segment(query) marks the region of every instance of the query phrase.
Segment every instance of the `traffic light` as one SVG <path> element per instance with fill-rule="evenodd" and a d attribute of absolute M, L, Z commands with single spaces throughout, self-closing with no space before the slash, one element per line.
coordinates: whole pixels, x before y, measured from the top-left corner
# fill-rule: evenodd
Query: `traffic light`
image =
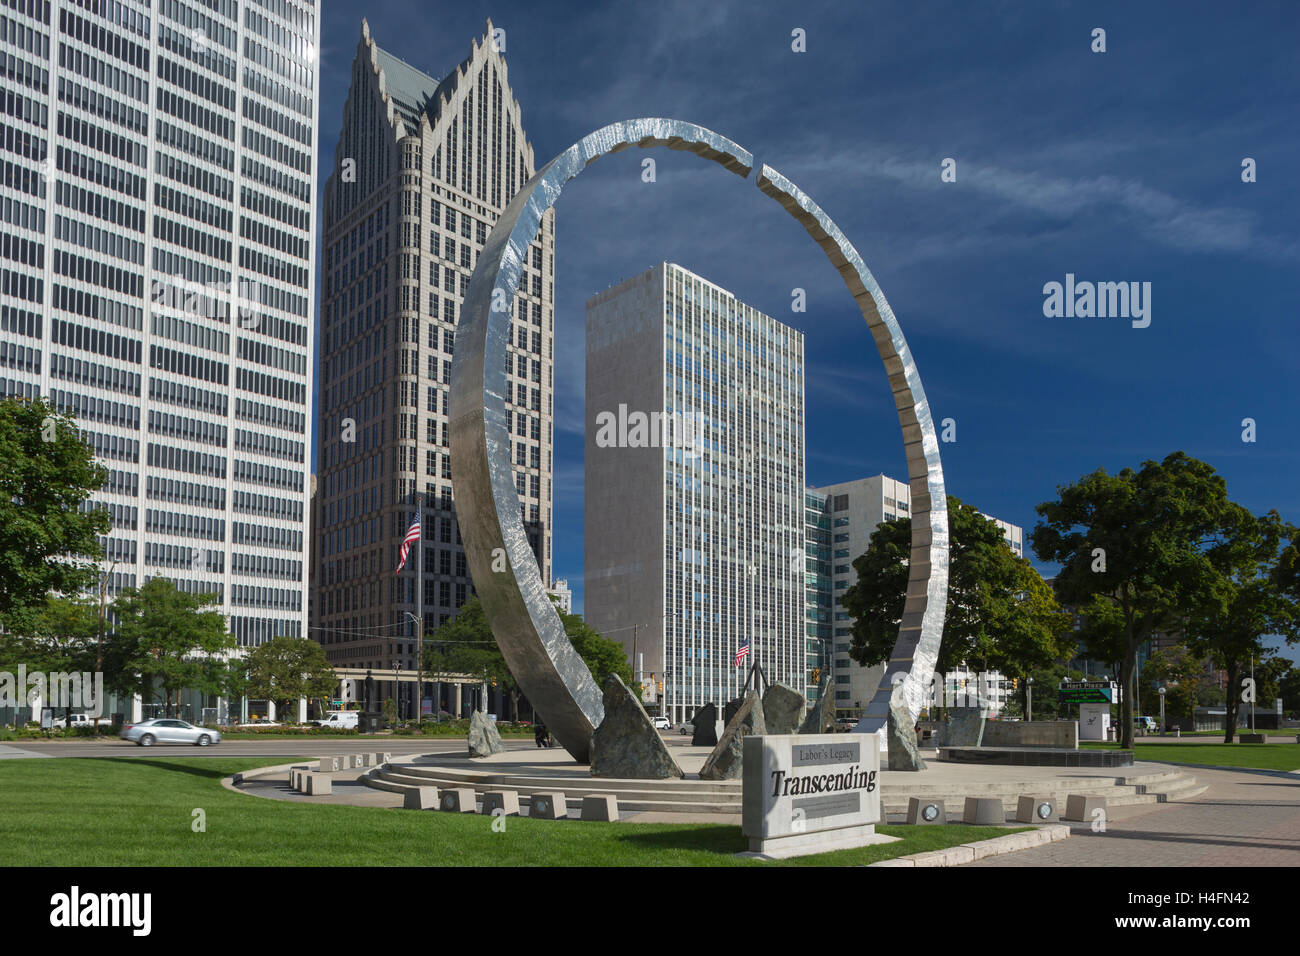
<path fill-rule="evenodd" d="M 820 682 L 820 675 L 821 671 L 820 667 L 814 667 L 811 673 L 811 683 L 817 686 Z"/>
<path fill-rule="evenodd" d="M 1018 678 L 1013 678 L 1012 683 L 1013 691 L 1018 689 Z"/>
<path fill-rule="evenodd" d="M 657 688 L 658 694 L 663 695 L 663 680 L 657 682 Z"/>

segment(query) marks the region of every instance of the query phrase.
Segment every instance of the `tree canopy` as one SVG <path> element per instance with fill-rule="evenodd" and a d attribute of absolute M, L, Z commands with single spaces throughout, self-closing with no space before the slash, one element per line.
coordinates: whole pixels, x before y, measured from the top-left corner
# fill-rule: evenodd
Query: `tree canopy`
<path fill-rule="evenodd" d="M 41 612 L 50 593 L 76 594 L 91 587 L 98 573 L 96 561 L 102 553 L 98 538 L 111 529 L 109 514 L 98 508 L 83 509 L 86 501 L 105 484 L 108 474 L 82 439 L 72 418 L 54 411 L 43 399 L 27 400 L 12 398 L 0 401 L 0 618 L 10 629 L 29 630 L 34 626 L 28 615 Z"/>
<path fill-rule="evenodd" d="M 1176 451 L 1160 462 L 1146 461 L 1138 472 L 1128 467 L 1115 476 L 1100 469 L 1058 490 L 1060 499 L 1039 504 L 1036 509 L 1043 520 L 1031 533 L 1032 546 L 1039 559 L 1062 565 L 1055 582 L 1058 599 L 1078 610 L 1081 618 L 1080 640 L 1095 659 L 1119 662 L 1122 696 L 1120 729 L 1122 745 L 1132 747 L 1137 650 L 1156 632 L 1179 628 L 1185 613 L 1214 585 L 1215 573 L 1207 551 L 1225 536 L 1233 518 L 1223 478 L 1208 464 Z"/>
<path fill-rule="evenodd" d="M 1009 676 L 1026 675 L 1032 668 L 1047 665 L 1068 652 L 1070 619 L 1058 606 L 1053 593 L 1027 560 L 1014 555 L 997 525 L 955 497 L 947 497 L 951 540 L 947 608 L 937 667 L 942 673 L 963 664 L 981 670 L 997 670 Z M 841 605 L 855 617 L 850 655 L 861 665 L 870 666 L 887 660 L 895 645 L 905 603 L 911 545 L 911 518 L 883 522 L 871 536 L 868 550 L 853 562 L 858 581 L 844 592 Z"/>
<path fill-rule="evenodd" d="M 517 704 L 521 691 L 496 643 L 477 595 L 471 595 L 455 616 L 440 627 L 425 642 L 424 667 L 429 680 L 437 680 L 439 675 L 469 675 L 482 683 L 499 684 L 510 693 Z M 633 683 L 632 670 L 622 645 L 599 634 L 589 627 L 581 616 L 559 611 L 566 632 L 575 650 L 584 661 L 599 685 L 611 673 L 616 673 L 630 687 Z"/>
<path fill-rule="evenodd" d="M 252 697 L 270 700 L 287 708 L 281 712 L 287 714 L 289 706 L 300 699 L 328 698 L 333 694 L 338 682 L 333 669 L 329 664 L 323 647 L 313 639 L 279 636 L 258 646 L 249 653 L 246 662 L 246 693 Z"/>
<path fill-rule="evenodd" d="M 230 669 L 229 657 L 238 642 L 228 633 L 224 616 L 211 606 L 217 603 L 216 595 L 194 595 L 178 590 L 173 582 L 164 578 L 152 578 L 141 587 L 125 589 L 112 604 L 117 624 L 105 647 L 106 683 L 123 693 L 138 693 L 146 700 L 152 700 L 154 680 L 162 684 L 167 714 L 174 713 L 177 692 L 187 688 L 206 693 L 220 693 L 228 686 Z"/>

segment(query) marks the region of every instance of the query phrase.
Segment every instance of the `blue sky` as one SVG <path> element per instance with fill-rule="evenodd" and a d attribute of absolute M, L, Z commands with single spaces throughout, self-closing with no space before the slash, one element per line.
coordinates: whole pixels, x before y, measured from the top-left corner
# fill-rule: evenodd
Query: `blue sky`
<path fill-rule="evenodd" d="M 320 169 L 329 170 L 363 15 L 380 47 L 439 77 L 464 58 L 487 18 L 505 30 L 509 74 L 539 166 L 582 135 L 613 120 L 655 115 L 691 120 L 728 136 L 792 179 L 834 217 L 871 267 L 907 334 L 936 418 L 956 419 L 957 442 L 941 446 L 949 491 L 985 512 L 1032 529 L 1035 505 L 1099 465 L 1113 472 L 1179 450 L 1213 463 L 1235 501 L 1300 523 L 1300 334 L 1296 332 L 1300 277 L 1297 104 L 1300 100 L 1300 7 L 1293 3 L 953 3 L 414 3 L 329 1 L 322 12 Z M 906 478 L 900 433 L 879 359 L 846 287 L 805 232 L 752 184 L 696 157 L 663 150 L 628 152 L 600 160 L 567 187 L 557 207 L 557 308 L 555 574 L 568 579 L 582 603 L 583 329 L 587 297 L 662 260 L 676 261 L 806 334 L 808 481 L 815 486 L 880 473 Z M 1042 286 L 1069 273 L 1081 280 L 1151 282 L 1151 325 L 1141 330 L 1118 318 L 1045 318 Z M 791 289 L 807 289 L 808 312 L 791 313 Z M 657 182 L 640 180 L 644 156 L 657 160 Z M 956 159 L 956 182 L 942 183 L 940 163 Z M 1244 157 L 1257 163 L 1257 182 L 1241 182 Z M 1243 444 L 1241 421 L 1257 422 L 1257 442 Z M 1106 29 L 1106 53 L 1090 51 L 1096 27 Z M 794 29 L 805 30 L 807 53 L 791 51 Z"/>

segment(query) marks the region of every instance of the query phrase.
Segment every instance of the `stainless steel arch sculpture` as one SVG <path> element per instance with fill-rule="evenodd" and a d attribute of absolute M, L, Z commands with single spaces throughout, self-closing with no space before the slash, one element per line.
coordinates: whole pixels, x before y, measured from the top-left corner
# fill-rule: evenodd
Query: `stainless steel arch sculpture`
<path fill-rule="evenodd" d="M 600 689 L 568 640 L 556 611 L 548 598 L 524 528 L 513 477 L 505 419 L 506 374 L 503 367 L 514 300 L 527 250 L 547 209 L 556 202 L 564 184 L 601 156 L 629 148 L 662 146 L 693 152 L 747 179 L 754 166 L 753 156 L 730 140 L 705 128 L 676 119 L 646 118 L 617 122 L 591 133 L 555 157 L 516 194 L 492 230 L 469 284 L 457 333 L 450 394 L 450 452 L 457 513 L 469 567 L 488 620 L 508 666 L 561 745 L 580 762 L 588 760 L 591 733 L 604 717 Z M 947 596 L 949 532 L 945 490 L 936 434 L 920 377 L 898 322 L 862 258 L 832 220 L 788 179 L 764 164 L 756 183 L 805 227 L 839 271 L 867 321 L 891 383 L 904 439 L 911 487 L 912 545 L 908 592 L 897 641 L 882 683 L 856 731 L 883 733 L 893 688 L 898 681 L 914 718 L 918 714 L 937 659 Z"/>

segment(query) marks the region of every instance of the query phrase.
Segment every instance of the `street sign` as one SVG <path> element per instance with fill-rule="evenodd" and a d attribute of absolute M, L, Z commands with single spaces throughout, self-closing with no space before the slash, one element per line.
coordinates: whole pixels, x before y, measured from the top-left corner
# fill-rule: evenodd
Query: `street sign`
<path fill-rule="evenodd" d="M 1062 681 L 1058 690 L 1059 703 L 1066 704 L 1099 703 L 1114 703 L 1117 699 L 1116 686 L 1114 682 L 1106 681 Z"/>

